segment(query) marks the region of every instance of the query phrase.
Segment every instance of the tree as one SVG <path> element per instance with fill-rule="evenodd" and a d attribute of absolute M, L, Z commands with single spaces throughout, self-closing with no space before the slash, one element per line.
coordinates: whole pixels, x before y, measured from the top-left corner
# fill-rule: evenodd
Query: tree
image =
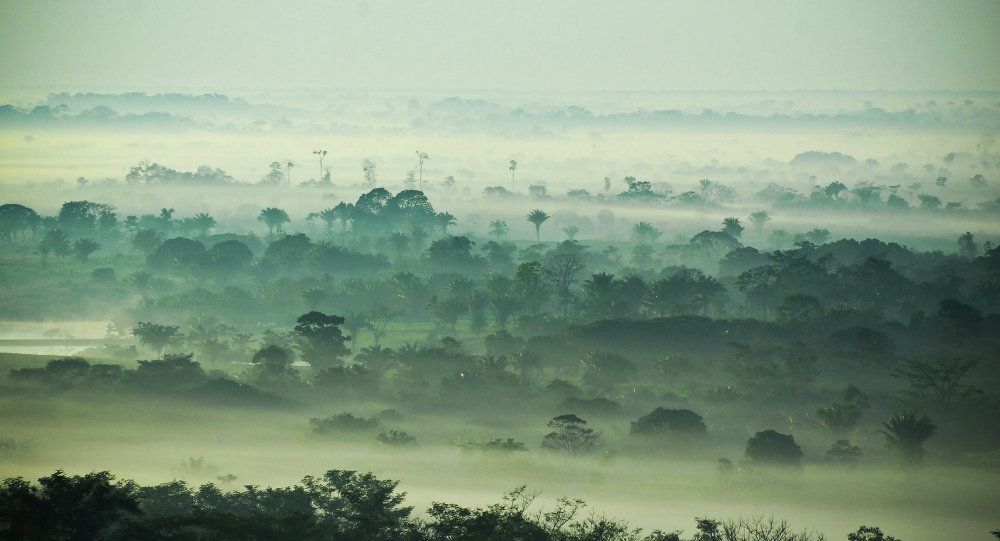
<path fill-rule="evenodd" d="M 937 197 L 930 194 L 921 194 L 917 196 L 921 203 L 921 206 L 926 209 L 939 209 L 942 205 L 941 199 Z"/>
<path fill-rule="evenodd" d="M 27 234 L 29 231 L 33 236 L 38 226 L 42 223 L 42 218 L 31 208 L 18 204 L 4 204 L 0 206 L 0 239 L 7 241 L 12 241 L 20 234 Z"/>
<path fill-rule="evenodd" d="M 735 283 L 738 289 L 747 294 L 747 299 L 760 307 L 762 312 L 763 318 L 767 320 L 771 299 L 772 288 L 778 277 L 778 270 L 773 266 L 768 265 L 746 271 L 737 276 Z"/>
<path fill-rule="evenodd" d="M 195 228 L 197 229 L 200 236 L 207 236 L 212 228 L 216 226 L 217 224 L 216 220 L 210 215 L 206 213 L 198 213 L 193 217 L 192 222 Z"/>
<path fill-rule="evenodd" d="M 827 461 L 840 465 L 854 465 L 863 453 L 859 447 L 851 444 L 848 439 L 840 439 L 833 444 L 830 449 L 825 452 Z"/>
<path fill-rule="evenodd" d="M 250 267 L 253 260 L 253 253 L 246 244 L 234 239 L 216 243 L 206 251 L 204 261 L 207 269 L 214 272 L 220 277 L 229 276 L 245 270 Z"/>
<path fill-rule="evenodd" d="M 346 232 L 346 228 L 347 222 L 353 219 L 355 208 L 353 204 L 343 202 L 339 202 L 333 209 L 337 219 L 340 220 L 342 233 Z"/>
<path fill-rule="evenodd" d="M 564 316 L 568 314 L 568 308 L 572 301 L 571 287 L 575 282 L 578 274 L 586 268 L 583 259 L 583 250 L 577 242 L 567 240 L 560 244 L 558 248 L 546 254 L 544 264 L 544 271 L 554 285 L 561 302 Z"/>
<path fill-rule="evenodd" d="M 363 175 L 366 187 L 374 188 L 377 178 L 376 164 L 371 159 L 364 159 L 362 165 Z"/>
<path fill-rule="evenodd" d="M 429 155 L 427 153 L 417 150 L 416 152 L 418 171 L 418 186 L 421 191 L 423 189 L 422 174 L 423 165 L 425 160 L 429 159 Z"/>
<path fill-rule="evenodd" d="M 834 200 L 838 199 L 840 194 L 848 189 L 846 185 L 838 181 L 834 181 L 829 183 L 826 187 L 822 188 L 822 192 L 830 199 Z"/>
<path fill-rule="evenodd" d="M 401 506 L 407 494 L 397 491 L 398 481 L 378 480 L 373 474 L 342 470 L 329 470 L 322 478 L 307 477 L 303 479 L 304 491 L 309 497 L 313 508 L 323 517 L 323 527 L 332 539 L 348 539 L 362 541 L 387 541 L 403 538 L 408 527 L 407 520 L 413 508 Z"/>
<path fill-rule="evenodd" d="M 632 237 L 636 242 L 643 243 L 653 242 L 662 235 L 662 231 L 655 227 L 649 222 L 641 221 L 633 225 L 632 230 Z"/>
<path fill-rule="evenodd" d="M 701 416 L 688 409 L 670 409 L 659 407 L 650 413 L 641 417 L 630 425 L 630 434 L 640 436 L 658 436 L 670 434 L 683 434 L 704 435 L 707 431 Z"/>
<path fill-rule="evenodd" d="M 282 234 L 282 225 L 291 221 L 287 212 L 279 208 L 271 207 L 267 207 L 259 213 L 257 220 L 266 224 L 268 228 L 268 234 L 273 237 L 275 233 Z"/>
<path fill-rule="evenodd" d="M 137 337 L 142 345 L 146 346 L 154 350 L 157 354 L 161 354 L 163 349 L 180 338 L 179 327 L 175 326 L 158 324 L 150 322 L 138 322 L 135 327 L 131 330 L 131 334 Z"/>
<path fill-rule="evenodd" d="M 758 432 L 748 440 L 745 451 L 746 458 L 752 465 L 775 466 L 800 466 L 803 454 L 802 450 L 791 435 L 778 433 L 772 429 Z"/>
<path fill-rule="evenodd" d="M 526 313 L 534 315 L 540 312 L 549 295 L 549 287 L 545 280 L 546 274 L 540 261 L 528 261 L 518 265 L 514 282 L 514 291 L 517 298 Z"/>
<path fill-rule="evenodd" d="M 539 209 L 535 209 L 530 212 L 527 216 L 527 221 L 528 221 L 534 224 L 536 231 L 536 240 L 540 240 L 540 226 L 551 217 L 543 211 Z"/>
<path fill-rule="evenodd" d="M 508 225 L 506 221 L 499 219 L 497 219 L 490 222 L 489 227 L 490 227 L 489 236 L 495 239 L 500 240 L 506 237 L 508 233 Z"/>
<path fill-rule="evenodd" d="M 92 253 L 99 249 L 100 245 L 92 239 L 84 238 L 76 241 L 73 245 L 73 250 L 80 261 L 86 261 Z"/>
<path fill-rule="evenodd" d="M 268 171 L 260 181 L 261 184 L 272 185 L 279 185 L 283 182 L 285 177 L 282 165 L 280 162 L 275 161 L 268 164 Z"/>
<path fill-rule="evenodd" d="M 262 347 L 253 354 L 252 361 L 256 366 L 259 373 L 265 377 L 276 378 L 294 376 L 295 372 L 291 365 L 294 355 L 292 351 L 286 348 L 273 344 Z"/>
<path fill-rule="evenodd" d="M 902 541 L 894 537 L 884 534 L 880 528 L 868 526 L 861 526 L 859 529 L 852 533 L 848 533 L 847 540 L 850 541 Z"/>
<path fill-rule="evenodd" d="M 46 233 L 38 245 L 38 250 L 44 260 L 50 252 L 59 257 L 63 257 L 67 255 L 71 252 L 72 248 L 67 236 L 61 229 L 53 229 Z"/>
<path fill-rule="evenodd" d="M 911 465 L 922 462 L 924 454 L 923 443 L 936 433 L 937 428 L 927 415 L 919 416 L 916 412 L 906 411 L 892 416 L 883 424 L 884 430 L 880 430 L 886 439 L 887 446 L 896 453 L 903 462 Z"/>
<path fill-rule="evenodd" d="M 147 256 L 146 260 L 148 265 L 154 268 L 164 269 L 187 270 L 203 263 L 206 251 L 204 245 L 198 241 L 182 237 L 178 237 L 164 241 L 158 245 L 154 251 Z"/>
<path fill-rule="evenodd" d="M 566 236 L 568 240 L 575 240 L 577 235 L 579 232 L 579 228 L 574 225 L 563 227 L 563 231 Z"/>
<path fill-rule="evenodd" d="M 929 399 L 944 407 L 951 406 L 956 400 L 983 393 L 980 389 L 962 383 L 962 378 L 978 363 L 974 361 L 955 357 L 937 357 L 925 360 L 909 360 L 904 362 L 903 366 L 894 370 L 892 375 L 906 382 L 909 388 L 906 393 L 912 397 L 919 399 Z"/>
<path fill-rule="evenodd" d="M 978 254 L 978 248 L 973 235 L 971 232 L 966 232 L 960 236 L 958 240 L 959 254 L 968 259 L 974 259 Z"/>
<path fill-rule="evenodd" d="M 772 219 L 766 211 L 756 211 L 751 214 L 748 220 L 752 226 L 758 238 L 761 238 L 763 234 L 763 230 L 767 222 Z"/>
<path fill-rule="evenodd" d="M 329 315 L 316 311 L 311 311 L 299 317 L 294 330 L 297 335 L 296 343 L 304 360 L 310 363 L 315 374 L 338 363 L 341 357 L 348 355 L 350 351 L 345 344 L 351 337 L 344 336 L 339 326 L 345 323 L 343 316 Z"/>
<path fill-rule="evenodd" d="M 518 162 L 515 160 L 510 160 L 509 163 L 508 168 L 510 172 L 512 181 L 512 185 L 511 192 L 515 191 L 515 172 L 518 166 Z"/>
<path fill-rule="evenodd" d="M 447 235 L 447 228 L 457 223 L 456 218 L 451 214 L 447 212 L 442 212 L 434 215 L 434 222 L 437 227 L 441 230 L 442 234 Z"/>
<path fill-rule="evenodd" d="M 286 185 L 290 187 L 291 179 L 291 170 L 297 165 L 290 160 L 286 162 Z"/>
<path fill-rule="evenodd" d="M 325 170 L 323 166 L 323 161 L 328 151 L 320 149 L 321 150 L 315 150 L 311 153 L 318 156 L 319 162 L 320 174 L 317 180 L 322 181 L 326 178 L 325 174 Z"/>
<path fill-rule="evenodd" d="M 587 422 L 573 414 L 565 414 L 553 418 L 546 425 L 552 430 L 543 437 L 542 448 L 575 456 L 588 454 L 594 452 L 599 444 L 600 436 L 593 429 L 587 428 Z"/>
<path fill-rule="evenodd" d="M 734 238 L 739 239 L 744 231 L 744 226 L 741 224 L 739 219 L 735 217 L 728 217 L 723 220 L 722 232 L 728 234 Z"/>

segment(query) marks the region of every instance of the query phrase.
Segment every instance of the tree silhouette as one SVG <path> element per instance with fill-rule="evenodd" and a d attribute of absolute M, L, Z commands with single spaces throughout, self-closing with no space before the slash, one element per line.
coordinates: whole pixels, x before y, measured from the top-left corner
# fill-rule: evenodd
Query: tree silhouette
<path fill-rule="evenodd" d="M 762 237 L 764 228 L 767 222 L 771 220 L 770 215 L 765 211 L 756 211 L 751 214 L 748 220 L 752 226 L 758 238 Z"/>
<path fill-rule="evenodd" d="M 53 229 L 46 233 L 38 245 L 38 250 L 44 260 L 50 252 L 59 257 L 63 257 L 69 255 L 72 250 L 72 246 L 65 232 L 60 229 Z"/>
<path fill-rule="evenodd" d="M 883 425 L 884 429 L 879 431 L 885 436 L 888 447 L 896 452 L 902 461 L 909 464 L 917 464 L 922 462 L 924 454 L 923 443 L 936 433 L 937 428 L 927 415 L 919 416 L 916 412 L 905 411 L 889 418 Z"/>
<path fill-rule="evenodd" d="M 131 334 L 137 337 L 142 345 L 146 346 L 154 350 L 157 354 L 161 354 L 164 348 L 176 340 L 180 337 L 178 326 L 163 325 L 150 322 L 138 322 L 135 327 L 131 330 Z"/>
<path fill-rule="evenodd" d="M 417 150 L 416 152 L 418 171 L 418 186 L 420 190 L 423 190 L 422 172 L 423 166 L 425 160 L 429 159 L 429 155 L 427 153 Z"/>
<path fill-rule="evenodd" d="M 974 361 L 955 357 L 937 357 L 925 360 L 913 360 L 905 361 L 903 365 L 892 372 L 893 376 L 903 380 L 908 384 L 909 388 L 906 392 L 911 396 L 918 399 L 929 399 L 944 407 L 951 406 L 956 400 L 983 393 L 978 388 L 962 383 L 963 377 L 978 363 Z"/>
<path fill-rule="evenodd" d="M 539 209 L 535 209 L 530 212 L 527 216 L 527 221 L 528 221 L 534 224 L 536 231 L 536 240 L 540 240 L 540 228 L 543 223 L 551 217 L 543 211 Z"/>
<path fill-rule="evenodd" d="M 370 188 L 374 188 L 377 178 L 376 164 L 371 159 L 365 159 L 362 164 L 363 176 L 365 181 L 365 185 Z"/>
<path fill-rule="evenodd" d="M 313 366 L 314 372 L 318 372 L 325 368 L 336 365 L 343 356 L 348 355 L 349 351 L 345 344 L 351 338 L 343 335 L 340 326 L 346 321 L 342 316 L 328 315 L 317 311 L 313 311 L 299 316 L 294 330 L 297 336 L 297 342 L 302 358 Z"/>
<path fill-rule="evenodd" d="M 597 449 L 601 437 L 593 429 L 587 428 L 587 422 L 574 414 L 565 414 L 553 418 L 546 424 L 552 431 L 544 436 L 541 446 L 545 449 L 577 456 L 591 453 Z"/>
<path fill-rule="evenodd" d="M 746 457 L 751 464 L 774 466 L 800 466 L 803 453 L 791 435 L 779 433 L 773 430 L 766 430 L 757 433 L 748 440 L 745 451 Z"/>
<path fill-rule="evenodd" d="M 739 239 L 744 231 L 744 226 L 741 224 L 739 219 L 735 217 L 728 217 L 723 220 L 723 225 L 722 232 L 730 235 L 734 238 Z"/>
<path fill-rule="evenodd" d="M 192 222 L 195 227 L 198 231 L 200 236 L 207 236 L 211 229 L 216 226 L 216 220 L 210 215 L 206 213 L 198 213 L 193 217 Z"/>
<path fill-rule="evenodd" d="M 282 227 L 284 223 L 291 222 L 287 212 L 279 208 L 271 207 L 267 207 L 260 212 L 257 219 L 268 226 L 269 236 L 273 237 L 277 233 L 282 233 Z"/>
<path fill-rule="evenodd" d="M 489 236 L 493 238 L 498 240 L 502 239 L 506 237 L 508 233 L 508 225 L 506 221 L 499 219 L 497 219 L 490 222 L 489 227 L 490 227 Z"/>
<path fill-rule="evenodd" d="M 99 249 L 100 245 L 92 239 L 84 238 L 76 241 L 73 245 L 73 250 L 80 261 L 86 261 L 92 253 Z"/>
<path fill-rule="evenodd" d="M 323 166 L 323 162 L 326 155 L 328 151 L 320 149 L 321 150 L 315 150 L 311 153 L 318 156 L 319 162 L 320 174 L 318 178 L 319 182 L 320 181 L 324 180 L 325 176 L 325 170 Z"/>
<path fill-rule="evenodd" d="M 515 189 L 515 172 L 518 166 L 518 162 L 515 160 L 510 160 L 509 163 L 508 168 L 510 172 L 512 181 L 512 186 L 511 191 L 513 192 Z"/>
<path fill-rule="evenodd" d="M 457 223 L 456 218 L 451 214 L 447 212 L 442 212 L 434 215 L 434 224 L 441 230 L 442 234 L 447 235 L 447 228 Z"/>
<path fill-rule="evenodd" d="M 978 254 L 978 247 L 972 233 L 970 232 L 966 232 L 960 236 L 958 240 L 959 252 L 962 256 L 968 259 L 974 259 Z"/>
<path fill-rule="evenodd" d="M 286 161 L 286 185 L 290 186 L 291 180 L 291 170 L 297 165 L 291 161 Z"/>
<path fill-rule="evenodd" d="M 635 241 L 641 243 L 653 242 L 662 235 L 662 231 L 661 231 L 650 223 L 645 221 L 641 221 L 633 225 L 632 230 L 632 236 Z"/>

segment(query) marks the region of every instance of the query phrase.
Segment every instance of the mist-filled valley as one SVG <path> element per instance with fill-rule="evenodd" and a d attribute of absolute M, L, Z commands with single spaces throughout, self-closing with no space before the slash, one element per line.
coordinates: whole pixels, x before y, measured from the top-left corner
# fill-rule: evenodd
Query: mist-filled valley
<path fill-rule="evenodd" d="M 45 1 L 0 4 L 0 250 L 0 540 L 667 541 L 919 541 L 1000 539 L 1000 70 L 997 3 L 961 0 L 948 7 L 903 3 L 807 5 L 621 1 L 620 6 L 463 2 L 296 2 L 254 7 L 222 2 L 56 4 Z"/>

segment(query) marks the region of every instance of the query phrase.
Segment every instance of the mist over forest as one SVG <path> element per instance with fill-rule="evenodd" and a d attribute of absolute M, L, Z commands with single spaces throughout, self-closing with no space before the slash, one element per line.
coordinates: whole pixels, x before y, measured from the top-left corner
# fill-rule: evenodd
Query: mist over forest
<path fill-rule="evenodd" d="M 924 541 L 1000 539 L 1000 127 L 994 3 L 963 0 L 946 21 L 936 9 L 886 1 L 855 22 L 819 7 L 729 6 L 718 21 L 689 2 L 667 8 L 628 1 L 615 13 L 581 2 L 573 23 L 547 6 L 531 6 L 531 19 L 483 21 L 487 5 L 431 2 L 420 40 L 405 33 L 417 7 L 372 1 L 336 7 L 337 19 L 302 42 L 311 14 L 334 8 L 307 0 L 230 14 L 210 1 L 197 21 L 181 17 L 182 8 L 113 2 L 106 21 L 77 5 L 11 3 L 0 8 L 0 137 L 0 539 L 24 540 L 739 541 Z M 252 40 L 247 30 L 274 19 L 290 27 Z M 603 33 L 578 36 L 589 25 L 618 33 L 621 45 Z M 382 31 L 366 42 L 352 37 L 366 25 Z M 699 45 L 684 36 L 696 29 L 715 41 Z M 302 52 L 323 53 L 315 73 Z M 258 55 L 217 57 L 232 46 Z"/>

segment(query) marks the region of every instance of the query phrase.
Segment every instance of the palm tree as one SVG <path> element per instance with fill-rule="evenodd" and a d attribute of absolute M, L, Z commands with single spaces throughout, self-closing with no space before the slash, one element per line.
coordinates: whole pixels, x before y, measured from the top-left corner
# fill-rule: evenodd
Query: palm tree
<path fill-rule="evenodd" d="M 91 253 L 95 251 L 99 248 L 99 244 L 93 240 L 88 238 L 84 238 L 76 241 L 73 245 L 73 249 L 76 253 L 77 258 L 81 261 L 86 261 Z"/>
<path fill-rule="evenodd" d="M 509 170 L 511 174 L 512 182 L 512 193 L 514 190 L 515 172 L 519 163 L 515 160 L 509 160 Z"/>
<path fill-rule="evenodd" d="M 327 154 L 327 150 L 320 150 L 314 150 L 312 154 L 320 156 L 319 157 L 320 171 L 320 175 L 318 179 L 319 181 L 323 181 L 324 173 L 323 160 Z"/>
<path fill-rule="evenodd" d="M 535 209 L 527 215 L 527 220 L 535 225 L 536 231 L 536 240 L 540 240 L 540 228 L 543 223 L 551 217 L 543 211 L 539 209 Z"/>
<path fill-rule="evenodd" d="M 905 462 L 914 463 L 920 463 L 925 452 L 922 446 L 925 441 L 935 434 L 937 428 L 926 414 L 918 417 L 916 412 L 904 412 L 890 417 L 883 425 L 885 429 L 880 431 L 885 437 L 890 448 L 896 451 Z"/>
<path fill-rule="evenodd" d="M 498 240 L 502 239 L 506 237 L 508 233 L 508 225 L 506 221 L 499 219 L 497 219 L 490 222 L 489 226 L 490 226 L 489 236 L 494 238 Z"/>
<path fill-rule="evenodd" d="M 447 230 L 449 226 L 455 225 L 457 222 L 456 218 L 451 214 L 447 212 L 443 212 L 436 214 L 434 219 L 436 227 L 440 228 L 443 234 L 447 234 Z"/>
<path fill-rule="evenodd" d="M 429 155 L 426 153 L 418 150 L 416 153 L 418 164 L 419 177 L 418 183 L 419 189 L 423 190 L 422 177 L 422 169 L 424 160 L 429 159 Z"/>
<path fill-rule="evenodd" d="M 292 168 L 294 168 L 296 164 L 295 163 L 291 161 L 287 161 L 286 166 L 286 182 L 290 187 L 290 177 Z"/>
<path fill-rule="evenodd" d="M 738 218 L 732 217 L 728 217 L 723 220 L 723 226 L 722 231 L 737 239 L 741 237 L 744 227 Z"/>
<path fill-rule="evenodd" d="M 756 211 L 751 214 L 748 220 L 753 227 L 758 237 L 762 236 L 763 229 L 766 223 L 772 219 L 766 211 Z"/>
<path fill-rule="evenodd" d="M 574 240 L 579 232 L 579 228 L 574 225 L 563 227 L 563 231 L 569 240 Z"/>
<path fill-rule="evenodd" d="M 307 217 L 308 221 L 316 218 L 321 219 L 324 223 L 328 234 L 332 233 L 333 224 L 338 220 L 338 212 L 333 208 L 328 208 L 318 212 L 310 213 Z"/>
<path fill-rule="evenodd" d="M 206 236 L 209 232 L 217 223 L 215 219 L 210 215 L 206 213 L 197 213 L 192 219 L 192 223 L 199 232 L 201 236 Z"/>
<path fill-rule="evenodd" d="M 261 211 L 258 217 L 258 221 L 264 222 L 267 226 L 269 231 L 269 235 L 273 236 L 275 232 L 282 233 L 282 224 L 290 222 L 290 218 L 286 212 L 280 208 L 268 207 Z"/>
<path fill-rule="evenodd" d="M 641 221 L 633 225 L 632 234 L 636 241 L 642 243 L 654 241 L 663 234 L 661 231 L 650 223 L 645 221 Z"/>
<path fill-rule="evenodd" d="M 336 216 L 336 218 L 340 220 L 342 229 L 342 233 L 346 232 L 346 225 L 348 221 L 352 220 L 354 212 L 354 205 L 349 203 L 341 202 L 332 209 Z"/>

